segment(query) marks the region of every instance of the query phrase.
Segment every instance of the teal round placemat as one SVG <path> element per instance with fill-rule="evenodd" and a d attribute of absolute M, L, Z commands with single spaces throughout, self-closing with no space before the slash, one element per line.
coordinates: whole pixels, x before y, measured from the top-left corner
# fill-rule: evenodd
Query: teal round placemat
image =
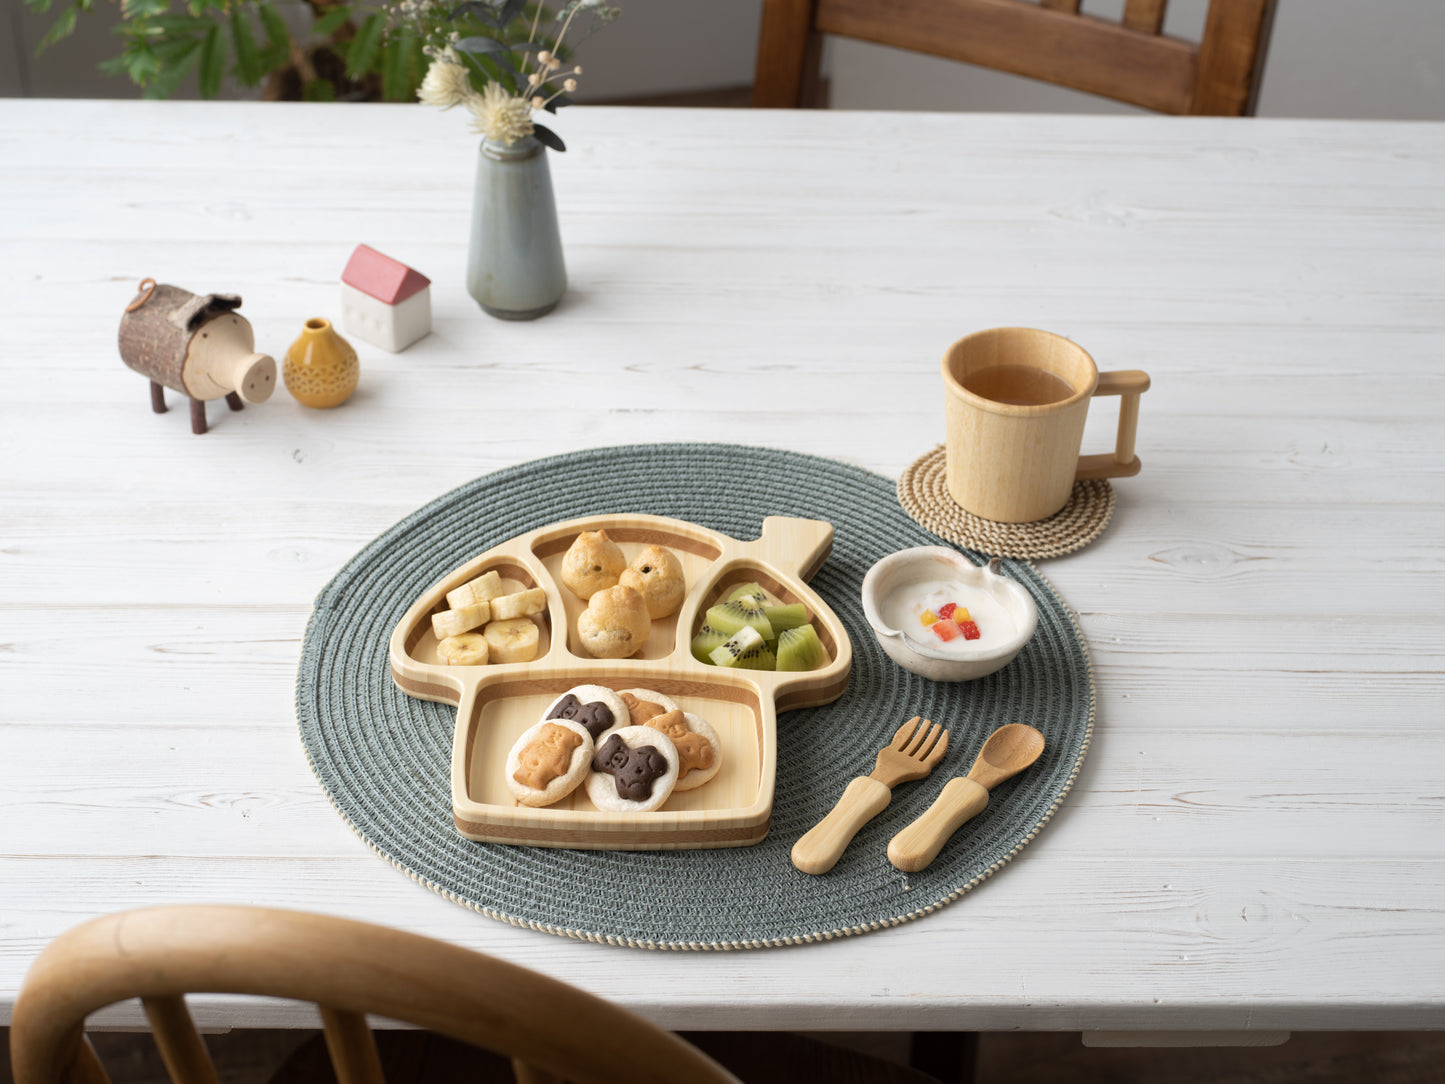
<path fill-rule="evenodd" d="M 1037 634 L 1009 667 L 980 680 L 954 684 L 929 681 L 900 669 L 883 653 L 862 615 L 860 581 L 874 561 L 900 548 L 941 543 L 900 509 L 892 480 L 835 461 L 778 450 L 714 444 L 661 444 L 604 448 L 537 460 L 478 478 L 417 510 L 359 551 L 319 595 L 304 640 L 296 688 L 300 734 L 313 770 L 333 806 L 371 848 L 421 884 L 489 917 L 554 934 L 633 947 L 707 950 L 798 944 L 877 930 L 926 916 L 992 876 L 1038 833 L 1068 792 L 1089 745 L 1094 713 L 1093 681 L 1086 648 L 1070 611 L 1031 563 L 1006 560 L 1003 567 L 1032 593 L 1040 612 Z M 455 708 L 406 696 L 390 680 L 389 634 L 413 602 L 443 574 L 515 536 L 553 522 L 620 511 L 686 520 L 740 539 L 755 539 L 769 514 L 827 520 L 835 525 L 834 550 L 810 583 L 848 629 L 854 651 L 850 683 L 838 701 L 779 715 L 776 789 L 770 834 L 754 847 L 660 852 L 581 851 L 483 844 L 466 839 L 454 830 L 449 784 Z M 950 729 L 950 751 L 928 779 L 896 787 L 889 807 L 858 834 L 834 869 L 822 876 L 803 875 L 790 862 L 791 845 L 827 813 L 851 778 L 868 773 L 897 726 L 915 714 L 945 724 Z M 1028 722 L 1044 733 L 1047 748 L 1034 767 L 994 790 L 988 807 L 954 836 L 927 870 L 905 875 L 886 862 L 886 842 L 930 805 L 947 779 L 967 772 L 986 735 L 1007 722 Z"/>

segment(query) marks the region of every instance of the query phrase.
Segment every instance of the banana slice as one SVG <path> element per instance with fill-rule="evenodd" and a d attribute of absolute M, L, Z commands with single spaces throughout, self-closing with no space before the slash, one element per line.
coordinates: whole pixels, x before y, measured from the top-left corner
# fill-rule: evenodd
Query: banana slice
<path fill-rule="evenodd" d="M 497 597 L 491 600 L 492 616 L 493 620 L 509 620 L 539 613 L 545 609 L 547 600 L 546 591 L 539 587 Z"/>
<path fill-rule="evenodd" d="M 500 574 L 494 569 L 447 593 L 446 597 L 449 607 L 456 610 L 469 605 L 487 602 L 505 593 Z"/>
<path fill-rule="evenodd" d="M 527 617 L 494 621 L 485 626 L 483 633 L 489 647 L 491 661 L 498 663 L 525 662 L 535 658 L 539 644 L 539 630 L 537 625 Z"/>
<path fill-rule="evenodd" d="M 433 630 L 438 640 L 461 634 L 488 622 L 492 617 L 490 604 L 486 602 L 479 603 L 445 611 L 432 615 Z"/>
<path fill-rule="evenodd" d="M 483 665 L 489 661 L 489 645 L 484 635 L 469 632 L 446 638 L 440 641 L 437 647 L 437 656 L 449 665 Z"/>

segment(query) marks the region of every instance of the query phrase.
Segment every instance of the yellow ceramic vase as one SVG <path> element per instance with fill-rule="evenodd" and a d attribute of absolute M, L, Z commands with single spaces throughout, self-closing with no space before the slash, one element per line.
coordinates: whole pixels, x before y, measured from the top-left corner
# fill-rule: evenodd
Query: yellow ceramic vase
<path fill-rule="evenodd" d="M 339 406 L 353 394 L 359 381 L 359 366 L 356 352 L 348 342 L 336 332 L 328 319 L 314 318 L 306 321 L 302 333 L 286 352 L 283 367 L 283 380 L 289 392 L 305 406 L 324 409 Z"/>

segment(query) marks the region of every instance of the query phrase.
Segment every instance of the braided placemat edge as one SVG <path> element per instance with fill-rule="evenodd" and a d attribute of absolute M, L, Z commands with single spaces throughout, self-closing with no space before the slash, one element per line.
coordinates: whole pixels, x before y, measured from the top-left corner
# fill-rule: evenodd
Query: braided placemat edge
<path fill-rule="evenodd" d="M 926 905 L 900 915 L 858 925 L 789 936 L 759 939 L 724 941 L 679 941 L 653 940 L 603 934 L 526 919 L 485 906 L 407 868 L 369 836 L 342 807 L 324 783 L 310 746 L 302 740 L 307 762 L 329 804 L 353 833 L 372 851 L 416 883 L 469 910 L 512 926 L 585 942 L 656 951 L 731 951 L 753 948 L 782 947 L 818 943 L 899 926 L 927 916 L 955 902 L 999 871 L 1021 852 L 1052 819 L 1074 785 L 1091 744 L 1097 709 L 1097 696 L 1091 654 L 1073 609 L 1060 596 L 1052 583 L 1040 573 L 1030 560 L 1015 558 L 1036 574 L 1038 581 L 1067 618 L 1082 658 L 1088 684 L 1088 711 L 1082 740 L 1067 778 L 1037 821 L 1006 854 L 959 887 Z M 323 612 L 322 600 L 336 588 L 342 569 L 318 594 L 303 637 L 303 663 L 313 641 L 313 627 Z M 448 497 L 451 491 L 423 504 L 382 533 L 373 543 L 388 534 L 403 531 L 408 524 Z M 896 486 L 896 481 L 874 470 L 840 463 Z M 298 682 L 295 695 L 298 728 L 303 714 L 302 687 Z M 636 445 L 592 451 L 624 451 Z M 914 523 L 936 535 L 928 524 Z M 564 459 L 577 453 L 568 453 L 551 458 Z"/>

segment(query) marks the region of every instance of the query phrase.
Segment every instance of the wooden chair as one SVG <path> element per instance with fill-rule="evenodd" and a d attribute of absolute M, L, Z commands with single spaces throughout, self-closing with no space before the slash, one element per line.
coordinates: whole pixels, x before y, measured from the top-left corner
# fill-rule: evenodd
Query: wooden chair
<path fill-rule="evenodd" d="M 87 1015 L 110 1004 L 139 996 L 170 1075 L 179 1084 L 217 1081 L 216 1072 L 184 1002 L 186 993 L 234 993 L 315 1002 L 320 1010 L 333 1067 L 340 1084 L 374 1084 L 383 1080 L 375 1040 L 365 1018 L 368 1013 L 409 1023 L 510 1057 L 519 1081 L 671 1081 L 680 1084 L 739 1084 L 730 1072 L 675 1035 L 601 999 L 521 967 L 417 935 L 323 916 L 253 908 L 188 906 L 131 911 L 89 922 L 60 936 L 35 960 L 14 1008 L 10 1039 L 15 1084 L 105 1084 L 110 1080 L 83 1033 Z"/>
<path fill-rule="evenodd" d="M 1211 0 L 1201 41 L 1197 44 L 1161 34 L 1167 0 L 1127 0 L 1120 24 L 1080 12 L 1080 0 L 813 0 L 765 0 L 752 102 L 755 107 L 794 108 L 816 104 L 819 94 L 818 69 L 822 34 L 832 34 L 950 58 L 1033 78 L 1133 104 L 1162 113 L 1243 116 L 1254 112 L 1276 0 Z"/>

